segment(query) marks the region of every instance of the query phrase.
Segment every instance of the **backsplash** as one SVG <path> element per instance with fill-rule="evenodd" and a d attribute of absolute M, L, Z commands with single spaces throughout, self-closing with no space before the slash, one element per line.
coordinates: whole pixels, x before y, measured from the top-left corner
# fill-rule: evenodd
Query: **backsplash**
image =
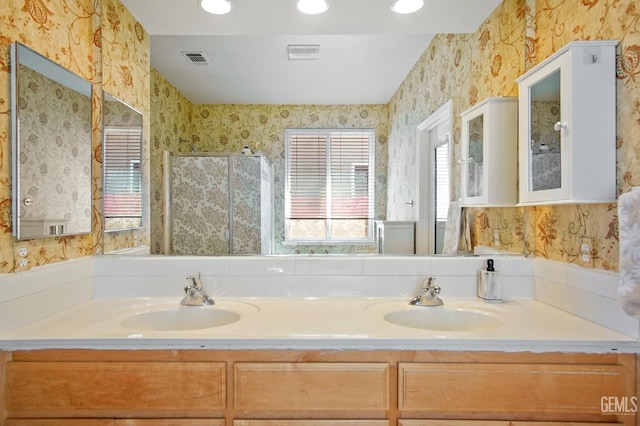
<path fill-rule="evenodd" d="M 0 277 L 0 287 L 8 290 L 0 294 L 0 334 L 93 298 L 175 297 L 176 305 L 182 297 L 186 276 L 200 273 L 204 288 L 213 297 L 380 297 L 409 299 L 418 293 L 426 277 L 435 277 L 442 290 L 440 296 L 446 304 L 448 298 L 476 298 L 477 273 L 486 263 L 486 257 L 352 256 L 266 256 L 260 257 L 154 256 L 109 255 L 87 258 L 45 266 L 23 274 L 6 274 Z M 534 299 L 636 338 L 640 338 L 640 321 L 625 314 L 616 298 L 617 274 L 605 271 L 590 270 L 559 262 L 515 256 L 494 256 L 496 269 L 502 273 L 504 302 L 515 299 Z"/>

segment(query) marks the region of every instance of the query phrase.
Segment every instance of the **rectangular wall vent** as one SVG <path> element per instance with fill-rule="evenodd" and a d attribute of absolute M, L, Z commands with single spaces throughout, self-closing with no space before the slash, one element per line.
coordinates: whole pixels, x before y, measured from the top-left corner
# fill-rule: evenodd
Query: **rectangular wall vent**
<path fill-rule="evenodd" d="M 199 51 L 181 51 L 182 55 L 191 63 L 195 65 L 210 65 L 211 63 L 204 53 L 205 52 Z"/>
<path fill-rule="evenodd" d="M 320 45 L 287 45 L 288 59 L 291 60 L 314 60 L 319 59 L 319 53 Z"/>

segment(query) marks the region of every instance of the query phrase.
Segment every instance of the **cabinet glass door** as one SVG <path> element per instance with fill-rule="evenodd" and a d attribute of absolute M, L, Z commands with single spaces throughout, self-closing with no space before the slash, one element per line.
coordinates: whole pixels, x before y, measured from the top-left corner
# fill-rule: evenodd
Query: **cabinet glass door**
<path fill-rule="evenodd" d="M 468 122 L 468 133 L 469 137 L 468 150 L 468 157 L 466 162 L 467 172 L 467 197 L 479 197 L 483 195 L 483 160 L 484 138 L 484 115 L 482 114 L 474 118 Z"/>
<path fill-rule="evenodd" d="M 560 71 L 559 69 L 530 87 L 530 95 L 529 164 L 529 191 L 541 191 L 561 188 L 561 132 L 563 128 L 561 121 Z"/>

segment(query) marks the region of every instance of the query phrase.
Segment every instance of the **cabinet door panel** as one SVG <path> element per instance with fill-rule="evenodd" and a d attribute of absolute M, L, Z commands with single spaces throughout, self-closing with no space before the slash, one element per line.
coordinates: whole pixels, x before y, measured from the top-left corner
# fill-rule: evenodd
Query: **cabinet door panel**
<path fill-rule="evenodd" d="M 400 363 L 399 368 L 399 409 L 409 411 L 426 411 L 432 413 L 504 413 L 536 415 L 540 413 L 594 415 L 601 415 L 600 398 L 604 395 L 623 395 L 627 393 L 624 367 L 620 365 L 567 365 L 545 364 L 454 364 L 444 363 L 434 364 Z"/>
<path fill-rule="evenodd" d="M 117 419 L 115 422 L 115 426 L 225 426 L 225 419 Z"/>
<path fill-rule="evenodd" d="M 274 410 L 291 411 L 314 410 L 342 411 L 347 410 L 388 410 L 389 369 L 387 363 L 235 363 L 234 368 L 235 379 L 234 398 L 235 408 L 241 410 Z"/>
<path fill-rule="evenodd" d="M 233 426 L 389 426 L 389 422 L 386 420 L 234 420 Z"/>
<path fill-rule="evenodd" d="M 7 419 L 4 424 L 6 426 L 114 426 L 114 419 Z"/>
<path fill-rule="evenodd" d="M 190 362 L 9 362 L 6 367 L 7 409 L 11 417 L 89 417 L 100 416 L 118 417 L 111 414 L 125 410 L 128 415 L 135 416 L 137 410 L 143 411 L 147 417 L 149 410 L 159 417 L 165 417 L 162 413 L 171 412 L 171 416 L 190 417 L 215 415 L 215 410 L 225 409 L 226 381 L 226 363 Z"/>
<path fill-rule="evenodd" d="M 509 426 L 512 424 L 508 421 L 495 421 L 491 420 L 487 421 L 481 420 L 398 420 L 398 426 Z"/>
<path fill-rule="evenodd" d="M 518 421 L 514 422 L 511 422 L 511 426 L 609 426 L 622 425 L 622 423 L 604 423 L 582 422 L 534 422 L 536 421 L 530 422 L 523 422 Z"/>

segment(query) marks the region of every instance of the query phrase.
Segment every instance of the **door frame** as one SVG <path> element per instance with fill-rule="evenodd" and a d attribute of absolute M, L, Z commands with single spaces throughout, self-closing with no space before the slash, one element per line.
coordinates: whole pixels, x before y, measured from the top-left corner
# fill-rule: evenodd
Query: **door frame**
<path fill-rule="evenodd" d="M 434 188 L 432 188 L 435 176 L 433 176 L 434 171 L 431 165 L 433 160 L 431 153 L 432 149 L 429 138 L 430 132 L 441 126 L 448 121 L 447 132 L 449 136 L 449 144 L 453 143 L 451 139 L 453 120 L 453 100 L 450 99 L 416 127 L 417 162 L 416 203 L 417 210 L 416 217 L 416 254 L 435 254 L 435 209 L 433 203 Z"/>

